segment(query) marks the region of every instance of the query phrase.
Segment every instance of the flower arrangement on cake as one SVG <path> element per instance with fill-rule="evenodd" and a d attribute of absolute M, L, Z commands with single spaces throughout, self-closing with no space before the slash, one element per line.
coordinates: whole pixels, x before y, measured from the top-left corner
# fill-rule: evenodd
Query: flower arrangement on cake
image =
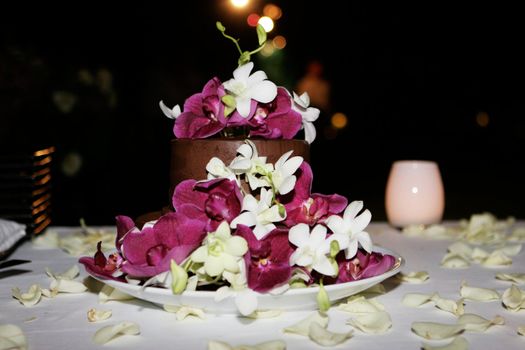
<path fill-rule="evenodd" d="M 233 127 L 248 131 L 248 138 L 240 144 L 231 162 L 213 156 L 206 164 L 206 178 L 186 179 L 175 186 L 172 198 L 173 210 L 139 228 L 130 217 L 117 216 L 116 251 L 106 257 L 99 247 L 94 257 L 84 257 L 79 260 L 92 276 L 145 286 L 170 288 L 173 294 L 202 290 L 214 293 L 217 303 L 232 295 L 241 314 L 248 315 L 257 310 L 257 293 L 283 294 L 290 289 L 320 286 L 316 301 L 322 310 L 330 305 L 324 286 L 349 282 L 383 274 L 395 265 L 395 257 L 374 251 L 370 236 L 365 230 L 371 219 L 370 210 L 364 210 L 362 201 L 349 201 L 339 194 L 325 195 L 311 192 L 313 176 L 309 163 L 289 150 L 270 163 L 265 154 L 260 154 L 253 140 L 257 138 L 271 139 L 292 138 L 303 127 L 307 143 L 315 139 L 315 129 L 312 123 L 319 116 L 319 110 L 309 107 L 308 95 L 293 94 L 269 81 L 261 70 L 251 74 L 253 63 L 249 62 L 250 53 L 239 49 L 241 57 L 232 79 L 222 83 L 216 77 L 208 82 L 201 93 L 195 94 L 186 100 L 183 111 L 176 105 L 172 110 L 160 103 L 165 114 L 175 119 L 174 133 L 177 138 L 206 138 L 218 135 Z M 260 48 L 266 40 L 264 31 L 258 28 Z M 218 23 L 219 30 L 227 37 L 224 27 Z"/>

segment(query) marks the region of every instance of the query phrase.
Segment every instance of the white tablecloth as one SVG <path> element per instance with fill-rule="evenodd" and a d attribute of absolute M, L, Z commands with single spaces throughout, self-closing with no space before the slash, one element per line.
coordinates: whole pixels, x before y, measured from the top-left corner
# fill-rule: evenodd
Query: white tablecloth
<path fill-rule="evenodd" d="M 38 283 L 44 287 L 49 287 L 49 279 L 45 274 L 45 268 L 49 267 L 52 271 L 63 272 L 78 260 L 59 250 L 38 249 L 28 242 L 21 246 L 10 258 L 29 259 L 31 263 L 17 267 L 31 272 L 0 279 L 0 324 L 12 323 L 21 327 L 27 337 L 29 349 L 90 349 L 99 347 L 92 342 L 91 337 L 102 326 L 124 321 L 133 321 L 140 325 L 141 333 L 137 336 L 124 336 L 107 344 L 111 348 L 134 349 L 206 349 L 209 340 L 222 340 L 234 345 L 255 344 L 263 341 L 280 339 L 286 342 L 288 349 L 318 349 L 322 348 L 304 337 L 282 334 L 281 329 L 308 316 L 311 312 L 286 312 L 276 318 L 252 320 L 228 315 L 219 316 L 207 315 L 207 320 L 191 319 L 177 321 L 175 314 L 169 313 L 152 304 L 138 300 L 100 304 L 96 293 L 60 294 L 54 299 L 45 298 L 38 304 L 32 307 L 25 307 L 12 297 L 11 288 L 18 287 L 24 291 L 32 284 Z M 508 267 L 488 269 L 475 264 L 466 269 L 442 269 L 439 264 L 450 242 L 407 237 L 383 223 L 373 223 L 368 227 L 374 242 L 397 252 L 407 260 L 403 272 L 426 270 L 431 278 L 424 284 L 397 284 L 390 280 L 385 283 L 387 293 L 378 297 L 392 317 L 393 327 L 384 335 L 368 335 L 356 330 L 352 338 L 335 348 L 364 349 L 420 349 L 423 340 L 409 330 L 413 321 L 431 321 L 445 323 L 455 323 L 456 318 L 452 314 L 439 310 L 430 304 L 419 308 L 410 308 L 401 304 L 402 297 L 409 292 L 433 293 L 438 292 L 442 297 L 458 300 L 461 280 L 466 281 L 469 285 L 496 289 L 501 293 L 512 284 L 494 278 L 497 272 L 525 272 L 525 251 L 513 258 L 513 264 Z M 525 324 L 525 310 L 514 312 L 506 310 L 500 302 L 481 302 L 465 301 L 465 312 L 478 314 L 488 319 L 500 314 L 505 320 L 505 326 L 494 326 L 482 334 L 469 332 L 463 334 L 470 344 L 470 349 L 525 349 L 525 338 L 516 334 L 517 327 Z M 330 319 L 329 330 L 343 332 L 352 328 L 344 323 L 351 315 L 333 308 L 329 311 Z M 86 315 L 89 308 L 111 309 L 114 315 L 107 321 L 96 323 L 88 322 Z M 81 268 L 81 277 L 86 277 L 85 271 Z M 67 227 L 59 230 L 65 232 Z"/>

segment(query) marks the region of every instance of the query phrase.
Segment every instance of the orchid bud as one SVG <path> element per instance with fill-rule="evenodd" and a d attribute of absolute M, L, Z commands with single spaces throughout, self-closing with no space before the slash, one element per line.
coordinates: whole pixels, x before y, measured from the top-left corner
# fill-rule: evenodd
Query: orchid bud
<path fill-rule="evenodd" d="M 319 309 L 321 312 L 325 312 L 329 310 L 330 306 L 330 301 L 327 293 L 323 285 L 322 281 L 321 279 L 319 287 L 319 291 L 316 297 Z"/>
<path fill-rule="evenodd" d="M 260 46 L 264 45 L 267 39 L 267 34 L 262 25 L 258 24 L 256 28 L 258 39 L 258 40 Z"/>
<path fill-rule="evenodd" d="M 173 294 L 181 294 L 185 289 L 187 284 L 188 278 L 187 272 L 173 260 L 171 260 L 170 268 L 172 277 L 172 284 L 171 286 Z"/>
<path fill-rule="evenodd" d="M 217 29 L 221 32 L 224 33 L 226 29 L 219 20 L 218 22 L 217 20 L 216 25 Z"/>

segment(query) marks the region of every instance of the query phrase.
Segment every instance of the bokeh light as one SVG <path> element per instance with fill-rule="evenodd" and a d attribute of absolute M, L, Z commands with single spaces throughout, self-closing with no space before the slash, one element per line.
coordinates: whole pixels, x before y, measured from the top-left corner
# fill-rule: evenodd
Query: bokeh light
<path fill-rule="evenodd" d="M 259 24 L 263 27 L 266 32 L 268 32 L 272 31 L 274 27 L 274 23 L 272 19 L 270 17 L 266 16 L 261 16 L 258 22 L 258 24 Z"/>
<path fill-rule="evenodd" d="M 346 127 L 348 120 L 347 116 L 344 113 L 338 112 L 331 117 L 331 123 L 334 128 L 338 129 L 342 129 Z"/>
<path fill-rule="evenodd" d="M 279 35 L 272 40 L 273 44 L 273 46 L 277 49 L 284 49 L 287 43 L 285 36 Z"/>
<path fill-rule="evenodd" d="M 247 20 L 248 25 L 252 27 L 256 27 L 260 18 L 260 16 L 259 15 L 255 13 L 250 13 L 252 14 L 248 15 Z"/>
<path fill-rule="evenodd" d="M 282 10 L 277 5 L 273 4 L 267 4 L 264 8 L 263 10 L 263 14 L 273 19 L 274 20 L 278 20 L 282 15 Z"/>
<path fill-rule="evenodd" d="M 248 4 L 249 0 L 230 0 L 231 4 L 235 7 L 238 8 L 242 8 L 246 6 Z"/>
<path fill-rule="evenodd" d="M 490 117 L 489 117 L 488 113 L 484 112 L 478 112 L 476 116 L 476 123 L 481 127 L 487 127 L 490 121 Z"/>
<path fill-rule="evenodd" d="M 269 57 L 270 56 L 274 53 L 275 49 L 273 44 L 269 42 L 266 42 L 265 46 L 263 48 L 260 52 L 261 55 L 265 57 Z"/>

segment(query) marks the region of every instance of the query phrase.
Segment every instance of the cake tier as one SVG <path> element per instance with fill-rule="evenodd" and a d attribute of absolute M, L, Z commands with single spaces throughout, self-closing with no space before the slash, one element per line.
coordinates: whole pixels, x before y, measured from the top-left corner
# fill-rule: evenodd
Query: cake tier
<path fill-rule="evenodd" d="M 171 144 L 170 190 L 170 199 L 177 184 L 184 180 L 188 179 L 203 180 L 207 178 L 206 166 L 211 158 L 216 157 L 220 159 L 227 165 L 234 159 L 237 154 L 237 149 L 244 144 L 244 139 L 218 139 L 172 139 Z M 293 156 L 301 156 L 307 161 L 309 161 L 309 145 L 306 141 L 300 140 L 283 140 L 249 139 L 256 145 L 259 156 L 267 156 L 267 162 L 274 163 L 286 152 L 293 150 Z"/>

